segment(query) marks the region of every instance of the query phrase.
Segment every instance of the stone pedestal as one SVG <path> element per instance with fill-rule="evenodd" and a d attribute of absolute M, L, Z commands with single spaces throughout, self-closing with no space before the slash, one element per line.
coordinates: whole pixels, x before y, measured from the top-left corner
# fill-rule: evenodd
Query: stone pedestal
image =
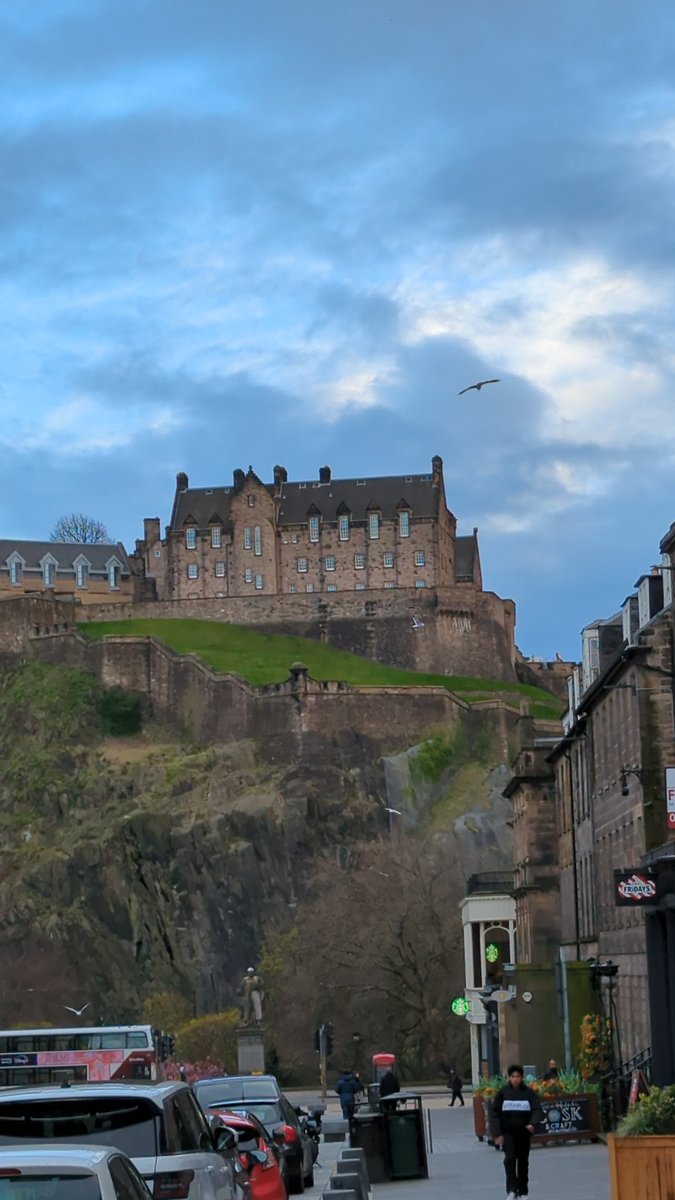
<path fill-rule="evenodd" d="M 238 1074 L 264 1074 L 265 1068 L 264 1031 L 261 1026 L 240 1026 L 237 1031 L 238 1065 Z"/>

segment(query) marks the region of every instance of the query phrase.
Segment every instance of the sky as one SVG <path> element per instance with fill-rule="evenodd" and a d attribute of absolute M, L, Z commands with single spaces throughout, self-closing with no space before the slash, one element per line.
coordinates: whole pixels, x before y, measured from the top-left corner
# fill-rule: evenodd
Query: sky
<path fill-rule="evenodd" d="M 178 470 L 196 487 L 229 484 L 234 468 L 252 466 L 268 482 L 280 462 L 294 479 L 314 479 L 325 462 L 337 477 L 427 473 L 434 453 L 444 458 L 447 501 L 465 535 L 478 526 L 485 586 L 517 603 L 517 642 L 525 655 L 579 657 L 581 627 L 618 609 L 640 574 L 659 561 L 659 541 L 675 518 L 672 482 L 675 460 L 675 8 L 670 0 L 330 0 L 0 0 L 0 501 L 2 537 L 44 538 L 60 514 L 84 510 L 132 549 L 146 515 L 168 520 Z M 502 382 L 458 396 L 464 386 L 494 376 Z"/>

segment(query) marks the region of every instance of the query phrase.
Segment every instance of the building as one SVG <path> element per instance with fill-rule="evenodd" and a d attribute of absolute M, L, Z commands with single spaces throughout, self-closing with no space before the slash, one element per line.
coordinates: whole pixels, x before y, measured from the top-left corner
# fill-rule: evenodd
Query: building
<path fill-rule="evenodd" d="M 455 588 L 482 592 L 482 580 L 476 530 L 467 537 L 456 536 L 456 520 L 446 505 L 442 458 L 434 456 L 429 474 L 334 480 L 329 467 L 322 467 L 316 480 L 289 482 L 285 468 L 275 466 L 272 483 L 263 483 L 253 470 L 235 470 L 232 486 L 190 488 L 187 474 L 179 473 L 170 521 L 162 537 L 159 518 L 145 519 L 143 539 L 137 543 L 136 553 L 145 576 L 147 593 L 159 600 L 174 600 L 408 589 Z"/>
<path fill-rule="evenodd" d="M 52 593 L 59 598 L 72 597 L 84 604 L 129 602 L 134 596 L 134 581 L 128 556 L 121 543 L 101 544 L 12 540 L 0 540 L 0 599 L 26 594 Z"/>
<path fill-rule="evenodd" d="M 516 962 L 516 912 L 513 897 L 513 876 L 502 871 L 473 874 L 467 881 L 466 894 L 460 905 L 464 939 L 465 979 L 465 1000 L 469 1003 L 466 1015 L 470 1031 L 472 1078 L 474 1085 L 482 1078 L 496 1074 L 500 1071 L 500 1047 L 499 1018 L 495 1002 L 489 1001 L 489 992 L 505 987 L 504 967 Z"/>

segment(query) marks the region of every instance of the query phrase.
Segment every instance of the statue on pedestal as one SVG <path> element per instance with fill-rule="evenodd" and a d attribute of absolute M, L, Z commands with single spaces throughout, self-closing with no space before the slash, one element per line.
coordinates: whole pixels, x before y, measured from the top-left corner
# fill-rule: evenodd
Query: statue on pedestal
<path fill-rule="evenodd" d="M 264 994 L 262 978 L 257 974 L 254 968 L 250 967 L 241 981 L 238 994 L 242 997 L 241 1012 L 243 1025 L 250 1025 L 252 1016 L 256 1025 L 262 1024 Z"/>

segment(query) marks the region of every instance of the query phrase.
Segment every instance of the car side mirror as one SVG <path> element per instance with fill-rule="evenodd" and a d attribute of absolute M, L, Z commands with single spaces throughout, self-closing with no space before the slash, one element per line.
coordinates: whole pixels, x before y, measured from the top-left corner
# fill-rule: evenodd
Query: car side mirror
<path fill-rule="evenodd" d="M 278 1144 L 283 1144 L 286 1139 L 285 1129 L 283 1125 L 275 1127 L 272 1132 L 272 1137 L 274 1142 Z"/>
<path fill-rule="evenodd" d="M 228 1128 L 222 1128 L 217 1131 L 216 1138 L 216 1150 L 220 1153 L 230 1152 L 235 1146 L 237 1142 L 236 1136 L 232 1130 Z"/>
<path fill-rule="evenodd" d="M 268 1156 L 264 1151 L 258 1150 L 248 1151 L 248 1157 L 253 1162 L 262 1165 L 266 1164 L 268 1161 Z"/>

